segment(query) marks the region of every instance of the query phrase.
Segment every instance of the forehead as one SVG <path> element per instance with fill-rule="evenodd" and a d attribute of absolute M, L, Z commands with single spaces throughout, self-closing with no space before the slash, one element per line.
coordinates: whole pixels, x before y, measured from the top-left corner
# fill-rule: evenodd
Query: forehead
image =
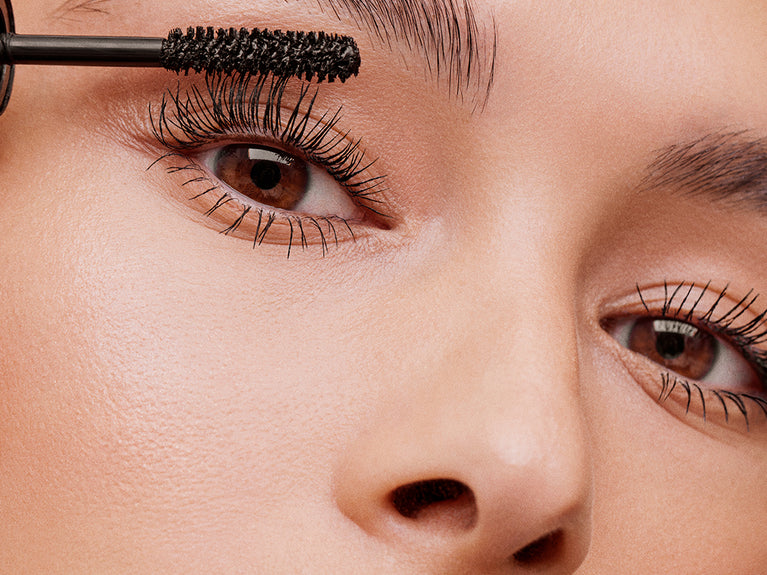
<path fill-rule="evenodd" d="M 682 131 L 694 139 L 708 128 L 735 130 L 759 127 L 762 122 L 762 103 L 767 95 L 767 13 L 763 2 L 705 0 L 689 4 L 666 0 L 653 2 L 633 1 L 607 2 L 493 2 L 493 11 L 498 22 L 498 64 L 495 77 L 495 96 L 536 123 L 536 131 L 550 123 L 553 131 L 567 125 L 576 130 L 630 130 L 646 120 L 677 118 L 667 129 L 668 135 Z M 570 115 L 551 116 L 552 108 L 566 111 Z M 660 143 L 676 141 L 662 136 Z M 616 131 L 616 142 L 620 143 L 620 133 Z"/>
<path fill-rule="evenodd" d="M 693 69 L 722 61 L 726 54 L 736 52 L 752 54 L 748 62 L 758 63 L 758 54 L 764 51 L 767 14 L 764 3 L 744 0 L 701 0 L 694 3 L 682 3 L 666 0 L 649 3 L 641 0 L 564 2 L 548 0 L 534 2 L 513 0 L 397 0 L 384 3 L 372 0 L 230 0 L 224 3 L 201 0 L 27 0 L 16 3 L 15 10 L 21 13 L 24 26 L 36 28 L 20 32 L 65 28 L 92 33 L 94 25 L 108 32 L 127 34 L 160 33 L 169 27 L 204 24 L 225 26 L 242 24 L 251 27 L 274 21 L 349 30 L 355 28 L 364 31 L 367 41 L 381 40 L 387 46 L 401 42 L 408 45 L 420 43 L 442 55 L 444 60 L 431 62 L 435 66 L 449 67 L 462 58 L 462 68 L 474 66 L 489 58 L 487 51 L 497 50 L 500 56 L 513 61 L 523 58 L 528 48 L 543 47 L 546 56 L 566 56 L 583 66 L 604 59 L 624 66 L 627 59 L 654 59 L 662 54 L 667 63 L 684 59 L 692 52 L 698 55 Z M 626 76 L 642 70 L 633 67 L 622 69 Z M 580 60 L 587 55 L 591 61 Z"/>
<path fill-rule="evenodd" d="M 154 29 L 203 23 L 229 25 L 235 19 L 253 26 L 273 15 L 289 20 L 308 16 L 321 25 L 329 25 L 334 21 L 367 30 L 369 37 L 378 37 L 388 42 L 428 42 L 433 40 L 432 30 L 418 25 L 426 19 L 431 24 L 447 21 L 443 31 L 450 36 L 449 41 L 462 47 L 466 58 L 486 36 L 499 38 L 500 49 L 519 46 L 537 38 L 553 45 L 569 43 L 574 55 L 592 48 L 609 50 L 599 51 L 605 56 L 620 45 L 617 55 L 631 47 L 651 53 L 658 48 L 666 50 L 668 59 L 693 48 L 708 54 L 745 48 L 758 49 L 753 43 L 754 38 L 764 39 L 767 16 L 764 3 L 744 0 L 701 0 L 694 3 L 682 3 L 666 0 L 649 3 L 641 0 L 564 2 L 548 0 L 534 2 L 511 0 L 397 0 L 384 3 L 373 0 L 265 0 L 255 3 L 251 0 L 232 0 L 224 3 L 200 0 L 28 0 L 16 1 L 15 11 L 24 13 L 27 26 L 112 26 L 122 24 L 123 32 L 139 34 L 142 29 Z M 429 39 L 423 40 L 405 30 L 408 26 Z"/>
<path fill-rule="evenodd" d="M 412 68 L 412 52 L 427 52 L 426 71 L 444 76 L 451 90 L 484 94 L 491 91 L 499 111 L 524 110 L 530 118 L 551 105 L 578 110 L 578 118 L 593 115 L 606 122 L 625 119 L 628 109 L 653 114 L 677 109 L 690 123 L 752 112 L 764 102 L 767 72 L 767 13 L 764 2 L 703 0 L 691 4 L 665 0 L 650 3 L 641 0 L 611 1 L 402 0 L 384 3 L 366 0 L 231 0 L 225 3 L 202 0 L 28 0 L 15 6 L 20 32 L 93 34 L 164 35 L 170 27 L 189 25 L 319 27 L 354 35 L 374 48 L 376 64 L 391 61 L 398 68 Z M 446 21 L 421 48 L 412 45 L 434 21 Z M 748 117 L 742 126 L 727 125 L 729 129 L 751 128 Z M 403 32 L 402 22 L 410 23 L 410 33 Z M 620 101 L 621 109 L 603 103 Z M 424 29 L 420 21 L 431 21 Z"/>

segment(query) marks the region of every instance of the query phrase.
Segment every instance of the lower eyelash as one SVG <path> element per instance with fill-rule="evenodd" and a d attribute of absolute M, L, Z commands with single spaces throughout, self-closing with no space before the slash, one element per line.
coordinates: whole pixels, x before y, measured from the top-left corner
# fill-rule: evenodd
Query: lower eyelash
<path fill-rule="evenodd" d="M 320 246 L 323 258 L 327 255 L 331 245 L 338 246 L 345 234 L 353 241 L 356 241 L 356 236 L 349 221 L 340 217 L 298 215 L 283 213 L 265 208 L 242 205 L 242 209 L 232 222 L 218 232 L 223 235 L 233 235 L 238 232 L 248 216 L 253 222 L 255 229 L 251 234 L 253 248 L 262 245 L 269 233 L 274 231 L 278 222 L 288 228 L 287 251 L 287 259 L 292 255 L 294 247 L 300 246 L 303 251 L 309 247 L 309 237 L 306 228 L 316 231 L 316 239 Z M 189 197 L 190 202 L 219 191 L 219 197 L 208 210 L 203 214 L 210 218 L 226 205 L 238 201 L 230 192 L 222 191 L 220 186 L 209 177 L 203 167 L 192 161 L 179 152 L 169 152 L 151 164 L 149 170 L 163 160 L 172 157 L 179 157 L 188 163 L 166 167 L 165 172 L 171 175 L 188 172 L 194 176 L 185 180 L 181 185 L 182 189 L 188 186 L 200 186 L 204 190 Z"/>
<path fill-rule="evenodd" d="M 707 421 L 707 396 L 716 400 L 722 407 L 726 424 L 730 423 L 731 413 L 740 414 L 744 419 L 747 431 L 750 431 L 750 419 L 751 410 L 757 408 L 767 419 L 767 400 L 748 394 L 743 393 L 739 394 L 724 390 L 710 389 L 705 390 L 698 384 L 679 377 L 669 372 L 664 372 L 661 376 L 662 388 L 656 400 L 660 404 L 665 403 L 674 392 L 682 393 L 686 399 L 685 414 L 689 413 L 693 401 L 700 401 L 703 421 Z M 735 411 L 731 410 L 734 405 Z"/>

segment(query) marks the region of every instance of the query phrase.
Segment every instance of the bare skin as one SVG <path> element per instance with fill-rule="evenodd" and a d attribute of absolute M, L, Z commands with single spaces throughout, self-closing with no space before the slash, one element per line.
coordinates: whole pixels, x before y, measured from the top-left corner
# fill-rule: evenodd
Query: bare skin
<path fill-rule="evenodd" d="M 760 182 L 734 185 L 727 201 L 711 201 L 734 167 L 719 161 L 719 179 L 688 195 L 700 165 L 654 180 L 662 151 L 688 149 L 753 159 L 747 168 L 759 172 L 767 121 L 767 9 L 756 2 L 475 2 L 480 64 L 458 97 L 448 75 L 428 71 L 424 55 L 395 41 L 391 49 L 348 17 L 311 3 L 186 0 L 72 3 L 26 0 L 14 7 L 19 33 L 163 35 L 172 27 L 189 24 L 330 30 L 358 37 L 363 63 L 359 78 L 320 88 L 314 118 L 344 106 L 336 132 L 361 141 L 371 177 L 385 181 L 368 204 L 314 171 L 318 188 L 293 223 L 283 211 L 262 239 L 255 204 L 231 202 L 206 216 L 223 194 L 203 187 L 215 178 L 215 150 L 231 144 L 286 147 L 242 126 L 182 155 L 171 155 L 151 132 L 163 94 L 178 87 L 176 76 L 165 71 L 19 67 L 9 109 L 0 119 L 0 229 L 0 564 L 4 573 L 330 573 L 761 574 L 767 564 L 767 409 L 766 389 L 754 364 L 766 343 L 738 341 L 712 322 L 733 308 L 734 328 L 758 325 L 767 302 L 738 305 L 750 293 L 767 293 L 767 219 L 753 198 L 764 192 Z M 644 356 L 628 334 L 636 317 L 661 318 L 643 342 L 658 332 L 696 337 L 695 326 L 718 341 L 710 378 L 692 379 Z M 493 26 L 497 29 L 494 77 L 488 93 L 490 52 Z M 285 115 L 295 107 L 295 89 L 285 94 Z M 248 206 L 252 208 L 230 234 L 222 234 Z M 182 78 L 181 93 L 205 82 Z"/>

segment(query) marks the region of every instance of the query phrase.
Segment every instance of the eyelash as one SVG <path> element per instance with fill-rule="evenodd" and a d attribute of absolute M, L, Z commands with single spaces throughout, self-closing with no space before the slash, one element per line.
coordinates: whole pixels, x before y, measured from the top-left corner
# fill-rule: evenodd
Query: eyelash
<path fill-rule="evenodd" d="M 152 163 L 151 168 L 167 158 L 178 157 L 186 163 L 165 168 L 168 173 L 191 172 L 195 175 L 181 185 L 207 184 L 206 189 L 189 199 L 193 201 L 218 190 L 222 194 L 205 215 L 210 216 L 223 205 L 236 199 L 231 193 L 223 189 L 217 179 L 189 155 L 223 139 L 258 140 L 258 144 L 276 147 L 323 168 L 351 197 L 357 205 L 379 220 L 388 220 L 384 202 L 379 196 L 386 191 L 386 175 L 369 175 L 376 160 L 368 161 L 359 139 L 350 138 L 350 132 L 338 130 L 343 108 L 322 114 L 318 119 L 314 116 L 319 90 L 306 83 L 301 84 L 290 113 L 285 115 L 283 107 L 289 80 L 263 76 L 224 74 L 210 74 L 205 77 L 205 90 L 194 85 L 183 92 L 180 87 L 163 95 L 157 116 L 150 105 L 150 120 L 155 138 L 168 152 Z M 253 235 L 253 246 L 261 245 L 269 232 L 282 222 L 289 227 L 288 258 L 295 241 L 305 250 L 308 245 L 306 228 L 317 229 L 323 257 L 327 252 L 329 240 L 337 245 L 339 241 L 338 223 L 347 230 L 352 240 L 356 240 L 351 221 L 338 216 L 325 217 L 292 213 L 266 207 L 243 205 L 241 214 L 220 232 L 226 235 L 234 233 L 248 216 L 258 220 L 256 231 Z"/>
<path fill-rule="evenodd" d="M 751 364 L 763 385 L 767 390 L 767 351 L 756 348 L 767 341 L 767 310 L 762 311 L 749 321 L 739 326 L 734 323 L 742 316 L 753 309 L 759 296 L 753 289 L 723 313 L 714 317 L 729 289 L 729 284 L 716 294 L 716 298 L 703 313 L 697 312 L 698 307 L 707 293 L 711 293 L 711 281 L 702 286 L 682 281 L 670 292 L 668 282 L 664 281 L 663 303 L 659 316 L 649 308 L 639 284 L 635 287 L 648 317 L 668 318 L 692 324 L 726 340 Z M 756 406 L 767 418 L 767 400 L 747 393 L 737 393 L 720 389 L 704 389 L 698 384 L 667 371 L 661 374 L 661 390 L 656 400 L 661 404 L 665 403 L 675 390 L 682 390 L 686 399 L 685 415 L 689 412 L 693 400 L 700 401 L 704 422 L 707 417 L 707 395 L 716 399 L 721 405 L 724 413 L 725 423 L 729 423 L 731 410 L 727 408 L 728 400 L 745 419 L 746 429 L 750 429 L 749 406 Z M 693 301 L 692 307 L 683 312 L 688 300 Z M 674 303 L 678 295 L 682 298 L 678 305 Z M 693 296 L 696 286 L 700 292 Z"/>

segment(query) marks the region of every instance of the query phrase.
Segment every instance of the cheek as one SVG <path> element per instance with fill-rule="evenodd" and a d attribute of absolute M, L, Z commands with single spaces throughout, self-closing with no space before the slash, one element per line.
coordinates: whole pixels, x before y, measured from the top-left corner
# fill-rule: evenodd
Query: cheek
<path fill-rule="evenodd" d="M 250 248 L 239 252 L 231 240 L 187 223 L 147 190 L 121 185 L 119 176 L 105 185 L 82 188 L 52 208 L 33 193 L 21 202 L 5 229 L 2 267 L 0 312 L 8 329 L 0 329 L 1 433 L 3 447 L 0 492 L 13 501 L 13 530 L 35 529 L 38 541 L 69 545 L 74 531 L 60 532 L 58 525 L 76 525 L 77 539 L 93 545 L 123 545 L 133 554 L 145 547 L 130 541 L 136 536 L 164 539 L 168 528 L 193 545 L 195 533 L 206 532 L 233 541 L 238 537 L 285 523 L 285 508 L 301 522 L 312 516 L 312 508 L 330 504 L 316 493 L 329 490 L 330 461 L 373 393 L 349 377 L 364 355 L 345 334 L 365 321 L 342 303 L 350 294 L 312 289 L 296 265 L 266 259 Z M 53 174 L 41 189 L 53 190 L 66 174 Z M 302 515 L 294 501 L 304 501 Z M 289 321 L 301 312 L 302 322 Z"/>

